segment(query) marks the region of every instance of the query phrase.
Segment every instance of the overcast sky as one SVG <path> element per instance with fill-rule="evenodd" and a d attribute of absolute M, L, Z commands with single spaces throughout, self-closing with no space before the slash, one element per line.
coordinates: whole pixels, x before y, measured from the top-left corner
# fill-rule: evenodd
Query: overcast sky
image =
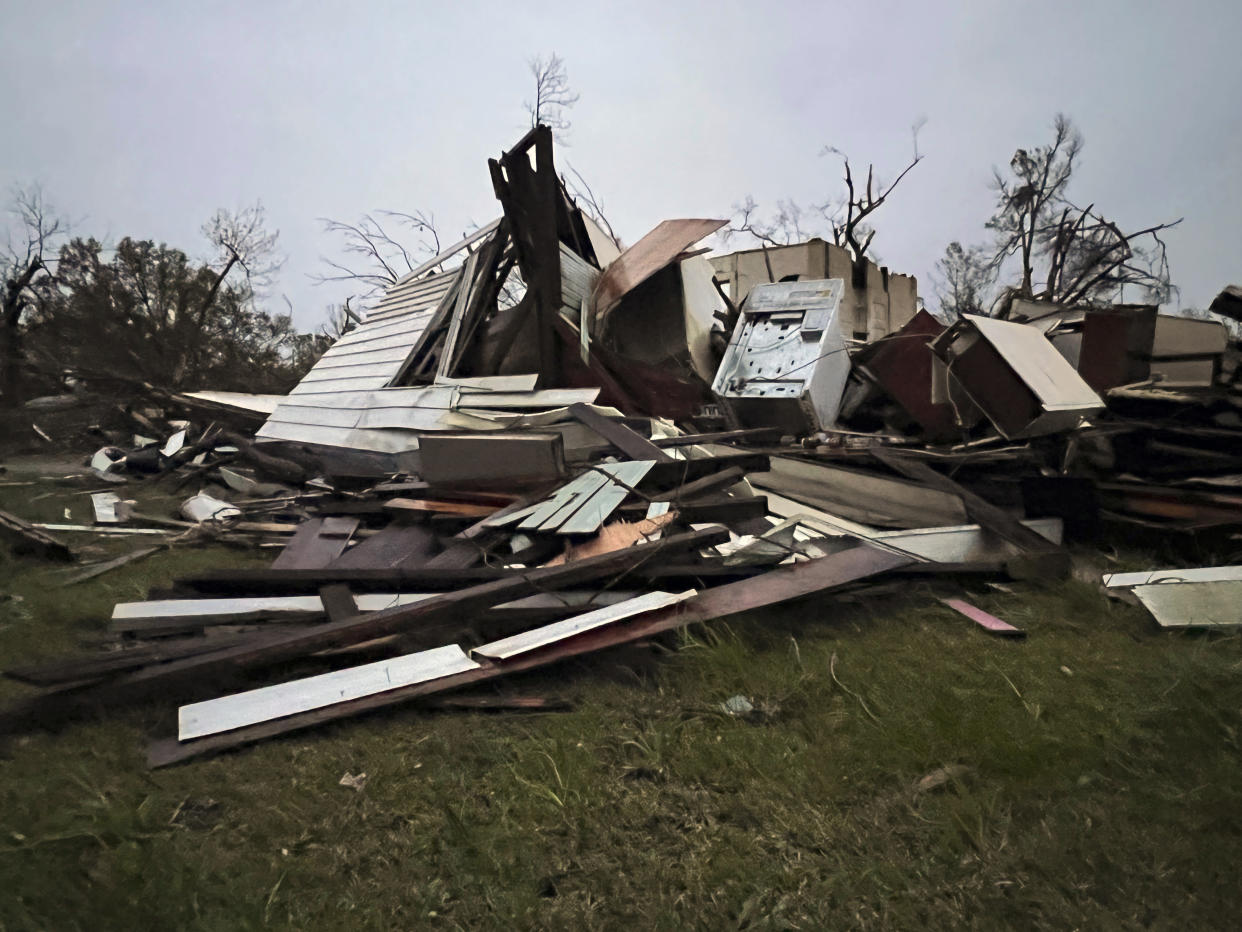
<path fill-rule="evenodd" d="M 949 240 L 982 241 L 992 166 L 1006 166 L 1015 148 L 1045 143 L 1058 110 L 1073 117 L 1087 142 L 1070 194 L 1130 228 L 1186 217 L 1168 237 L 1173 277 L 1185 307 L 1203 307 L 1225 283 L 1242 281 L 1242 54 L 1242 2 L 854 3 L 510 3 L 138 2 L 0 2 L 0 184 L 38 182 L 83 236 L 154 238 L 203 256 L 199 227 L 217 209 L 263 200 L 287 261 L 271 304 L 288 295 L 299 327 L 313 329 L 342 291 L 313 286 L 309 277 L 335 248 L 317 218 L 353 219 L 374 208 L 432 211 L 446 239 L 499 214 L 485 163 L 523 133 L 531 56 L 557 51 L 578 94 L 568 148 L 557 154 L 587 177 L 621 237 L 631 243 L 663 218 L 727 216 L 748 195 L 769 206 L 782 197 L 814 202 L 840 190 L 839 163 L 819 155 L 830 144 L 889 178 L 910 159 L 910 125 L 926 117 L 918 145 L 926 157 L 877 216 L 876 252 L 891 269 L 918 275 L 923 298 L 935 305 L 930 271 Z"/>

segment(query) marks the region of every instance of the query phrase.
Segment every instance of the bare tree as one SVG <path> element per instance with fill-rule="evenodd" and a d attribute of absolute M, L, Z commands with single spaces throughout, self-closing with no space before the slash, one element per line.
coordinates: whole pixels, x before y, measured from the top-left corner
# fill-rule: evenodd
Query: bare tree
<path fill-rule="evenodd" d="M 1018 149 L 1010 163 L 1010 177 L 995 170 L 993 184 L 997 197 L 997 208 L 986 226 L 997 236 L 991 265 L 998 274 L 1009 260 L 1016 259 L 1019 267 L 1019 283 L 1004 290 L 995 306 L 998 316 L 1007 317 L 1014 298 L 1029 298 L 1062 304 L 1107 303 L 1123 298 L 1126 286 L 1134 286 L 1149 300 L 1165 302 L 1172 292 L 1166 248 L 1160 234 L 1180 223 L 1181 219 L 1149 226 L 1129 234 L 1096 210 L 1093 203 L 1082 209 L 1069 200 L 1066 192 L 1084 142 L 1081 136 L 1065 115 L 1055 117 L 1053 143 L 1031 149 Z"/>
<path fill-rule="evenodd" d="M 312 276 L 317 283 L 350 281 L 365 287 L 361 298 L 370 297 L 387 289 L 423 261 L 438 254 L 442 248 L 434 217 L 431 213 L 417 210 L 411 213 L 387 210 L 365 214 L 356 224 L 321 217 L 325 231 L 340 237 L 344 254 L 359 260 L 352 262 L 321 258 L 330 271 Z M 398 237 L 397 230 L 402 227 L 413 232 L 413 242 L 409 245 Z"/>
<path fill-rule="evenodd" d="M 729 229 L 730 233 L 745 233 L 768 245 L 783 245 L 826 233 L 834 244 L 848 248 L 856 263 L 867 255 L 876 234 L 875 228 L 865 222 L 885 203 L 892 192 L 924 156 L 918 152 L 918 132 L 925 121 L 921 120 L 912 127 L 914 150 L 912 158 L 891 183 L 885 184 L 876 177 L 873 163 L 868 165 L 865 183 L 856 183 L 849 157 L 835 147 L 826 147 L 820 154 L 840 156 L 843 162 L 845 190 L 844 196 L 814 205 L 808 211 L 792 200 L 777 200 L 777 211 L 766 220 L 759 216 L 758 206 L 750 195 L 742 204 L 735 207 L 735 218 Z M 817 213 L 818 218 L 808 222 Z"/>
<path fill-rule="evenodd" d="M 14 407 L 21 403 L 24 394 L 20 369 L 22 356 L 21 329 L 23 315 L 36 301 L 35 289 L 44 281 L 52 277 L 56 245 L 66 232 L 64 220 L 54 215 L 38 185 L 14 188 L 8 212 L 13 220 L 6 231 L 4 248 L 0 256 L 0 278 L 4 285 L 0 305 L 0 366 L 3 370 L 0 392 L 4 406 Z"/>
<path fill-rule="evenodd" d="M 202 234 L 218 251 L 213 264 L 218 268 L 213 285 L 200 304 L 200 315 L 206 315 L 215 302 L 219 290 L 234 269 L 241 269 L 245 277 L 245 290 L 250 298 L 270 287 L 276 274 L 283 265 L 284 259 L 275 252 L 280 231 L 267 231 L 265 211 L 260 201 L 251 205 L 234 212 L 221 208 L 202 226 Z"/>
<path fill-rule="evenodd" d="M 939 311 L 949 322 L 965 314 L 983 314 L 995 276 L 995 268 L 991 260 L 991 254 L 984 246 L 964 247 L 960 242 L 954 241 L 947 247 L 943 256 L 936 263 L 933 281 L 939 302 Z"/>
<path fill-rule="evenodd" d="M 567 166 L 572 178 L 562 175 L 561 181 L 566 191 L 575 201 L 580 209 L 594 220 L 619 249 L 623 249 L 622 242 L 604 213 L 602 199 L 598 198 L 583 176 L 572 166 Z"/>
<path fill-rule="evenodd" d="M 564 62 L 554 51 L 546 59 L 540 55 L 528 61 L 529 71 L 535 81 L 534 96 L 524 104 L 530 119 L 531 128 L 543 124 L 554 130 L 563 141 L 571 126 L 566 112 L 579 101 L 579 95 L 573 91 L 569 84 Z"/>
<path fill-rule="evenodd" d="M 337 340 L 354 329 L 361 320 L 350 306 L 350 299 L 347 298 L 342 304 L 329 306 L 327 313 L 327 320 L 321 326 L 318 333 L 332 344 Z"/>

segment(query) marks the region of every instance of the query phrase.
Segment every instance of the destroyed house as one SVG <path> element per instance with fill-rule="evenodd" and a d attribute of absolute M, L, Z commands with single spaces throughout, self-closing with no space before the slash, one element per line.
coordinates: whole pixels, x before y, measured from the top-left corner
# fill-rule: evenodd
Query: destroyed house
<path fill-rule="evenodd" d="M 1062 538 L 1094 535 L 1105 522 L 1189 540 L 1236 539 L 1242 520 L 1241 346 L 1222 337 L 1222 324 L 1159 316 L 1155 307 L 1072 308 L 1014 302 L 1024 321 L 967 315 L 947 326 L 914 307 L 914 280 L 843 260 L 844 251 L 820 242 L 714 259 L 724 289 L 698 246 L 723 220 L 667 219 L 626 250 L 610 240 L 569 198 L 553 166 L 550 130 L 540 126 L 488 166 L 502 216 L 401 278 L 285 397 L 210 391 L 160 396 L 178 416 L 121 410 L 144 435 L 100 449 L 80 478 L 119 486 L 90 494 L 97 526 L 37 523 L 0 511 L 0 533 L 18 549 L 62 562 L 78 556 L 49 532 L 137 535 L 169 547 L 209 541 L 281 549 L 269 566 L 198 571 L 114 608 L 108 627 L 117 649 L 6 669 L 6 676 L 43 690 L 0 709 L 0 733 L 54 723 L 151 696 L 178 704 L 176 729 L 151 745 L 148 761 L 158 767 L 408 702 L 455 700 L 470 708 L 546 708 L 541 697 L 504 697 L 494 685 L 511 675 L 654 639 L 686 626 L 808 598 L 830 619 L 835 596 L 856 600 L 897 589 L 949 608 L 997 637 L 1027 633 L 961 599 L 925 596 L 952 581 L 1065 579 L 1072 564 Z M 1145 605 L 1162 627 L 1238 628 L 1242 567 L 1220 566 L 1107 574 L 1105 587 Z M 145 515 L 125 494 L 142 475 L 200 484 L 173 519 Z M 158 551 L 144 546 L 74 573 L 78 583 Z M 1229 288 L 1217 304 L 1232 315 L 1242 290 Z"/>
<path fill-rule="evenodd" d="M 420 434 L 441 431 L 491 431 L 534 428 L 562 432 L 571 460 L 587 433 L 567 413 L 568 405 L 598 403 L 630 414 L 690 417 L 712 405 L 710 386 L 717 363 L 710 336 L 725 317 L 725 302 L 713 284 L 711 265 L 691 247 L 724 225 L 722 220 L 666 220 L 624 252 L 570 200 L 554 168 L 550 130 L 540 126 L 490 165 L 493 185 L 504 215 L 420 266 L 392 285 L 359 326 L 339 339 L 272 412 L 257 435 L 258 440 L 363 454 L 377 474 L 417 469 Z"/>

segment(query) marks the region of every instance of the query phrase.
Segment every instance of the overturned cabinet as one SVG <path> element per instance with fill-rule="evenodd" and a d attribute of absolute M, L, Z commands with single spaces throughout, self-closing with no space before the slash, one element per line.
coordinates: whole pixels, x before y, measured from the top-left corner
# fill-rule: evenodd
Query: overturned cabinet
<path fill-rule="evenodd" d="M 957 382 L 1005 438 L 1011 439 L 1043 435 L 1075 428 L 1084 418 L 1102 411 L 1105 404 L 1040 330 L 1033 326 L 972 315 L 966 315 L 932 342 L 931 349 L 946 365 L 949 376 Z"/>
<path fill-rule="evenodd" d="M 845 284 L 839 279 L 762 284 L 754 286 L 740 310 L 739 318 L 711 388 L 734 426 L 774 426 L 799 435 L 831 427 L 836 419 L 851 366 L 837 319 Z"/>

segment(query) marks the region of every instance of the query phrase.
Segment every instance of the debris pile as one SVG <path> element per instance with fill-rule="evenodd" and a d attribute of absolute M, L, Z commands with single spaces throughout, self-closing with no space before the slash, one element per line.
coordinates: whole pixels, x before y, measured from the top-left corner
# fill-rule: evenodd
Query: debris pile
<path fill-rule="evenodd" d="M 43 691 L 0 711 L 0 727 L 11 731 L 145 698 L 179 703 L 177 732 L 152 745 L 151 764 L 159 766 L 366 712 L 443 694 L 731 614 L 915 577 L 1061 579 L 1071 571 L 1064 538 L 1089 540 L 1114 525 L 1230 541 L 1242 527 L 1242 374 L 1238 342 L 1222 323 L 1163 316 L 1152 306 L 1070 308 L 1016 301 L 1007 320 L 968 316 L 948 326 L 915 306 L 913 281 L 861 261 L 827 278 L 839 258 L 823 243 L 777 258 L 785 280 L 775 281 L 772 255 L 708 259 L 695 246 L 724 221 L 671 219 L 623 250 L 567 194 L 554 169 L 551 132 L 540 126 L 489 166 L 503 215 L 401 279 L 286 397 L 203 391 L 175 398 L 189 418 L 152 424 L 127 447 L 109 445 L 91 459 L 92 476 L 114 486 L 93 495 L 97 532 L 232 541 L 280 548 L 269 568 L 194 573 L 115 609 L 109 626 L 119 649 L 5 672 Z M 1237 626 L 1239 567 L 1109 575 L 1108 589 L 1143 601 L 1163 625 Z M 143 516 L 123 491 L 143 474 L 189 493 L 176 516 Z M 34 525 L 0 512 L 0 532 L 49 558 L 70 555 L 48 532 L 73 532 L 75 525 Z M 943 602 L 995 635 L 1020 638 L 1024 632 L 948 593 Z M 1237 288 L 1225 290 L 1213 309 L 1242 321 Z"/>

